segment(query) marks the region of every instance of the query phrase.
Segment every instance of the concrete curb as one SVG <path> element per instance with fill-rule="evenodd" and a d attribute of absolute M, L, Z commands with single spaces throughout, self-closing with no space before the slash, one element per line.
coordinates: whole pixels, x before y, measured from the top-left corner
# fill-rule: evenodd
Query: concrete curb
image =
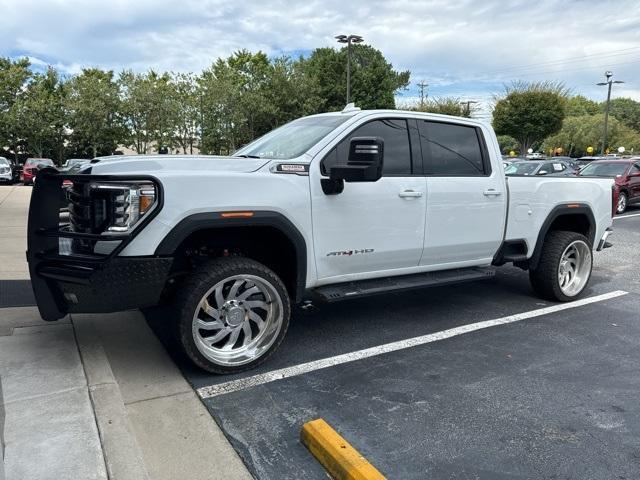
<path fill-rule="evenodd" d="M 304 424 L 301 431 L 301 441 L 318 461 L 322 464 L 332 478 L 338 480 L 385 480 L 385 477 L 352 446 L 322 419 L 317 419 Z"/>
<path fill-rule="evenodd" d="M 149 476 L 144 464 L 142 452 L 136 440 L 131 424 L 127 415 L 120 389 L 115 379 L 108 360 L 92 322 L 84 321 L 73 321 L 77 342 L 85 372 L 90 396 L 93 406 L 102 445 L 108 475 L 111 480 L 148 480 Z"/>

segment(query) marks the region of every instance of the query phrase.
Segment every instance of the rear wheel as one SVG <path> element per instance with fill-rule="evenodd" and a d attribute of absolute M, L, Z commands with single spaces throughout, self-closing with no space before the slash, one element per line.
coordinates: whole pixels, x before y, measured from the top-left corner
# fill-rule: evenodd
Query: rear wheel
<path fill-rule="evenodd" d="M 621 214 L 625 212 L 628 204 L 628 198 L 626 193 L 624 192 L 620 192 L 618 198 L 618 202 L 616 208 L 616 212 L 617 214 Z"/>
<path fill-rule="evenodd" d="M 537 267 L 529 272 L 531 284 L 535 291 L 544 298 L 557 301 L 571 301 L 580 295 L 589 281 L 592 269 L 592 250 L 586 237 L 576 232 L 560 231 L 553 231 L 548 234 L 543 245 L 540 260 Z"/>
<path fill-rule="evenodd" d="M 265 266 L 250 259 L 234 257 L 216 259 L 204 265 L 186 281 L 176 299 L 177 314 L 175 318 L 179 343 L 186 354 L 196 365 L 212 373 L 234 373 L 252 368 L 264 362 L 280 345 L 288 327 L 291 309 L 288 293 L 283 283 L 275 273 Z"/>

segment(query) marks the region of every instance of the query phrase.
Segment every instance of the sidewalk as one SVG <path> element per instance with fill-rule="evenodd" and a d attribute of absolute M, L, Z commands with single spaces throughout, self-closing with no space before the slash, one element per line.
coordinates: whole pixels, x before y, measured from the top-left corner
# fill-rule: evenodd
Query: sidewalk
<path fill-rule="evenodd" d="M 0 308 L 0 369 L 6 406 L 5 441 L 5 480 L 38 480 L 115 479 L 119 480 L 230 479 L 251 479 L 250 474 L 219 428 L 171 360 L 138 311 L 104 315 L 74 315 L 53 323 L 41 321 L 35 307 Z M 0 281 L 27 279 L 28 273 L 24 253 L 26 246 L 26 215 L 31 188 L 27 187 L 0 187 L 0 274 Z"/>

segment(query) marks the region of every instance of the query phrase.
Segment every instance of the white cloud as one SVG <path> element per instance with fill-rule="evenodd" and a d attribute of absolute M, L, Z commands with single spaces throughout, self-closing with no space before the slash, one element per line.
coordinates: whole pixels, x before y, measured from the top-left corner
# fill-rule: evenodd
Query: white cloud
<path fill-rule="evenodd" d="M 395 67 L 412 70 L 412 82 L 427 80 L 432 95 L 453 95 L 482 100 L 484 109 L 491 94 L 499 90 L 501 84 L 518 78 L 528 80 L 554 79 L 564 81 L 577 92 L 600 100 L 605 93 L 595 84 L 609 68 L 628 83 L 614 92 L 640 98 L 640 12 L 635 1 L 489 0 L 482 2 L 474 0 L 369 0 L 308 0 L 304 2 L 277 0 L 235 2 L 216 0 L 129 0 L 94 1 L 66 0 L 0 0 L 0 55 L 28 55 L 38 62 L 50 63 L 69 73 L 75 73 L 87 65 L 113 69 L 197 71 L 207 67 L 216 57 L 229 55 L 237 49 L 263 50 L 272 55 L 310 50 L 316 47 L 336 45 L 333 36 L 339 33 L 359 33 L 369 43 L 380 49 Z M 407 97 L 416 96 L 414 84 Z"/>

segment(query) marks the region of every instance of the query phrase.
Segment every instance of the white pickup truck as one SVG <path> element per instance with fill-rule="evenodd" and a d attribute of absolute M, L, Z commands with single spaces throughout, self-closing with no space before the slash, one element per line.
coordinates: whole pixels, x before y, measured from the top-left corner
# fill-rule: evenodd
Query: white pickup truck
<path fill-rule="evenodd" d="M 611 179 L 558 177 L 504 177 L 498 143 L 491 127 L 470 119 L 392 110 L 362 111 L 349 105 L 344 111 L 304 117 L 278 128 L 237 151 L 232 157 L 150 155 L 102 159 L 81 167 L 76 173 L 41 170 L 32 195 L 28 231 L 28 258 L 33 287 L 43 319 L 56 320 L 71 312 L 107 312 L 161 305 L 171 308 L 177 339 L 190 359 L 201 368 L 217 373 L 239 372 L 264 362 L 282 342 L 290 320 L 292 305 L 310 299 L 329 302 L 391 291 L 480 279 L 493 275 L 493 267 L 510 263 L 529 271 L 532 287 L 542 297 L 556 301 L 574 300 L 585 289 L 592 270 L 592 251 L 609 246 L 614 201 Z"/>

